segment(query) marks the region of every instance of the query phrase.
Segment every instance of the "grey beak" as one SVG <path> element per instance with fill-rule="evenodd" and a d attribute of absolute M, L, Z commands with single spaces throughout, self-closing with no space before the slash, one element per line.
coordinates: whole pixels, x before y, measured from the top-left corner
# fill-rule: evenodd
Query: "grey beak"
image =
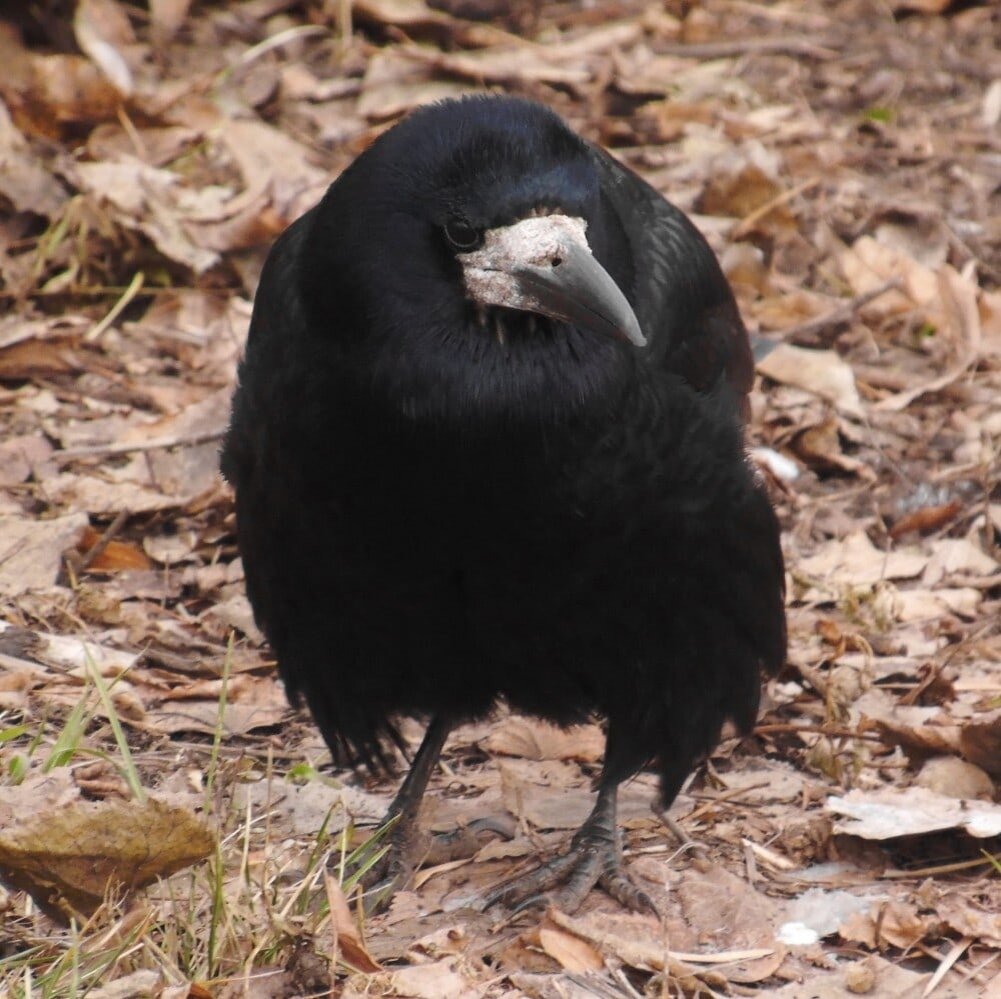
<path fill-rule="evenodd" d="M 577 327 L 626 341 L 638 347 L 644 346 L 646 341 L 634 312 L 624 294 L 601 264 L 595 259 L 586 241 L 585 224 L 580 220 L 557 215 L 525 219 L 511 226 L 490 230 L 481 249 L 460 256 L 470 297 L 481 305 L 496 305 L 533 312 L 570 323 Z"/>

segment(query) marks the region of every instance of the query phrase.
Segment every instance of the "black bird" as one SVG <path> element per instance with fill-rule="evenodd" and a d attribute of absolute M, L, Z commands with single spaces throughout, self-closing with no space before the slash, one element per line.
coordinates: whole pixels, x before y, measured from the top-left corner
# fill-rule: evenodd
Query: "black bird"
<path fill-rule="evenodd" d="M 749 342 L 729 287 L 709 246 L 686 217 L 631 171 L 573 133 L 553 112 L 535 103 L 496 95 L 438 103 L 415 112 L 378 138 L 277 241 L 263 270 L 223 455 L 223 471 L 235 488 L 238 531 L 250 600 L 293 700 L 303 696 L 334 755 L 380 766 L 400 715 L 429 719 L 426 735 L 389 814 L 397 819 L 385 871 L 388 886 L 400 886 L 412 872 L 414 831 L 421 798 L 450 729 L 459 721 L 485 715 L 500 698 L 517 710 L 567 725 L 599 714 L 607 721 L 607 746 L 594 811 L 575 836 L 570 851 L 498 896 L 510 902 L 563 884 L 560 903 L 574 908 L 597 883 L 634 909 L 651 905 L 622 871 L 615 812 L 617 786 L 646 765 L 656 767 L 667 806 L 695 762 L 714 748 L 726 719 L 745 732 L 756 718 L 761 670 L 774 674 L 785 657 L 782 560 L 776 516 L 745 454 L 742 416 L 754 372 Z"/>

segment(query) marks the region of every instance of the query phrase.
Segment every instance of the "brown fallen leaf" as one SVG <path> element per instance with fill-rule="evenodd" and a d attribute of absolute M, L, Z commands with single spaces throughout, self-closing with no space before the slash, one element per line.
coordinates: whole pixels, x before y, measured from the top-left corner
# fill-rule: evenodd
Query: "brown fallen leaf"
<path fill-rule="evenodd" d="M 955 933 L 981 941 L 984 945 L 995 948 L 1001 948 L 1001 913 L 984 910 L 971 904 L 968 899 L 957 893 L 940 900 L 935 907 L 935 912 L 939 919 Z"/>
<path fill-rule="evenodd" d="M 728 216 L 743 219 L 762 207 L 774 201 L 783 191 L 778 175 L 778 156 L 766 151 L 759 141 L 751 141 L 716 158 L 713 171 L 697 204 L 698 210 L 704 214 Z M 787 226 L 793 222 L 787 205 L 780 205 L 769 214 L 779 219 Z"/>
<path fill-rule="evenodd" d="M 215 836 L 204 821 L 185 805 L 151 797 L 143 802 L 113 798 L 100 801 L 83 800 L 67 771 L 61 770 L 0 789 L 0 867 L 20 886 L 50 910 L 69 916 L 93 912 L 114 885 L 132 891 L 201 860 L 215 849 Z"/>
<path fill-rule="evenodd" d="M 466 83 L 432 77 L 428 67 L 404 56 L 391 49 L 376 53 L 366 67 L 363 89 L 357 105 L 358 114 L 372 121 L 385 121 L 420 105 L 470 92 L 472 88 Z"/>
<path fill-rule="evenodd" d="M 0 516 L 0 594 L 11 597 L 53 585 L 62 567 L 63 553 L 77 546 L 88 526 L 88 517 L 81 512 L 46 520 L 38 520 L 15 516 Z"/>
<path fill-rule="evenodd" d="M 604 961 L 600 952 L 590 943 L 556 924 L 547 916 L 538 929 L 538 942 L 543 951 L 559 963 L 565 970 L 578 974 L 601 970 L 604 966 Z"/>
<path fill-rule="evenodd" d="M 937 924 L 935 917 L 920 915 L 916 906 L 899 901 L 877 903 L 867 912 L 857 912 L 846 919 L 839 928 L 838 933 L 845 941 L 861 943 L 873 949 L 889 945 L 906 950 L 923 940 L 927 934 L 935 931 Z"/>
<path fill-rule="evenodd" d="M 796 573 L 815 578 L 820 583 L 833 587 L 841 586 L 856 587 L 874 584 L 886 579 L 904 579 L 916 577 L 924 570 L 930 558 L 915 548 L 901 548 L 884 552 L 871 543 L 865 531 L 854 531 L 843 539 L 834 539 L 822 545 L 810 556 L 800 559 L 795 566 Z"/>
<path fill-rule="evenodd" d="M 220 728 L 219 705 L 218 700 L 196 700 L 184 702 L 166 702 L 147 711 L 141 727 L 150 732 L 173 735 L 184 732 L 199 732 L 209 734 L 216 732 Z M 245 734 L 255 730 L 271 728 L 280 724 L 288 718 L 289 708 L 278 685 L 274 683 L 275 693 L 272 701 L 263 703 L 234 703 L 227 701 L 220 726 L 227 738 Z"/>
<path fill-rule="evenodd" d="M 889 6 L 892 11 L 912 11 L 922 14 L 934 15 L 943 13 L 953 6 L 954 0 L 890 0 Z"/>
<path fill-rule="evenodd" d="M 960 828 L 975 838 L 986 838 L 1001 835 L 1001 806 L 986 802 L 954 799 L 916 786 L 903 789 L 853 790 L 842 796 L 829 796 L 825 806 L 827 811 L 841 817 L 835 820 L 834 832 L 879 841 Z"/>
<path fill-rule="evenodd" d="M 70 181 L 101 204 L 121 226 L 143 232 L 165 256 L 202 274 L 219 261 L 218 253 L 197 246 L 185 226 L 186 220 L 197 215 L 200 202 L 219 200 L 217 191 L 196 192 L 184 186 L 181 177 L 172 171 L 151 166 L 130 155 L 114 162 L 76 163 L 67 165 L 66 175 Z"/>
<path fill-rule="evenodd" d="M 149 0 L 152 33 L 154 42 L 158 45 L 163 45 L 171 40 L 183 24 L 193 0 Z"/>
<path fill-rule="evenodd" d="M 970 538 L 941 538 L 931 543 L 932 556 L 922 575 L 924 585 L 933 586 L 944 578 L 956 575 L 989 576 L 999 572 L 999 563 Z"/>
<path fill-rule="evenodd" d="M 856 294 L 864 294 L 892 279 L 899 281 L 899 290 L 892 290 L 872 302 L 868 308 L 876 314 L 888 316 L 914 314 L 921 318 L 949 345 L 953 360 L 945 372 L 923 383 L 911 386 L 877 402 L 874 409 L 893 412 L 901 411 L 922 395 L 940 390 L 956 382 L 979 358 L 983 339 L 978 303 L 979 290 L 974 280 L 946 263 L 934 269 L 921 263 L 901 247 L 886 245 L 870 236 L 861 236 L 850 248 L 842 247 L 838 258 L 843 272 Z"/>
<path fill-rule="evenodd" d="M 87 570 L 109 572 L 128 570 L 145 570 L 151 567 L 150 561 L 143 552 L 130 542 L 111 540 L 104 546 L 102 551 L 87 563 Z M 82 537 L 77 546 L 78 551 L 85 556 L 101 541 L 102 534 L 89 525 L 85 529 Z"/>
<path fill-rule="evenodd" d="M 470 943 L 470 938 L 465 925 L 460 922 L 451 922 L 414 941 L 408 948 L 405 956 L 412 964 L 422 964 L 448 956 L 463 954 Z"/>
<path fill-rule="evenodd" d="M 890 535 L 894 540 L 910 532 L 916 532 L 927 533 L 938 529 L 956 517 L 963 507 L 962 503 L 958 500 L 953 500 L 946 503 L 918 508 L 908 512 L 895 521 L 890 530 Z"/>
<path fill-rule="evenodd" d="M 485 986 L 480 986 L 472 969 L 460 957 L 449 957 L 435 963 L 406 967 L 391 971 L 383 971 L 369 975 L 355 975 L 347 981 L 340 999 L 368 999 L 373 996 L 394 997 L 401 999 L 477 999 L 483 999 L 487 993 Z"/>
<path fill-rule="evenodd" d="M 930 725 L 926 723 L 913 723 L 890 716 L 883 716 L 872 719 L 883 740 L 889 745 L 899 745 L 907 754 L 909 758 L 920 763 L 931 756 L 948 755 L 959 752 L 960 729 L 958 725 Z"/>
<path fill-rule="evenodd" d="M 3 151 L 4 167 L 0 172 L 0 192 L 13 206 L 16 211 L 28 211 L 51 218 L 58 213 L 67 200 L 67 193 L 46 167 L 43 159 L 37 155 L 15 125 L 7 108 L 0 102 L 0 147 Z"/>
<path fill-rule="evenodd" d="M 551 906 L 545 915 L 548 921 L 591 944 L 602 954 L 615 957 L 632 968 L 651 971 L 666 971 L 674 978 L 694 981 L 697 977 L 723 986 L 732 972 L 757 964 L 759 969 L 757 978 L 737 977 L 736 981 L 747 982 L 767 979 L 783 961 L 786 949 L 780 945 L 727 951 L 698 953 L 672 951 L 665 948 L 658 928 L 655 934 L 639 932 L 639 926 L 633 926 L 630 933 L 628 923 L 611 922 L 600 913 L 592 913 L 582 916 L 570 916 Z"/>
<path fill-rule="evenodd" d="M 0 348 L 0 379 L 11 380 L 46 377 L 80 371 L 83 366 L 71 344 L 65 340 L 54 339 L 27 339 L 21 342 Z"/>
<path fill-rule="evenodd" d="M 381 971 L 381 965 L 370 955 L 366 949 L 340 884 L 328 871 L 324 870 L 324 883 L 329 907 L 333 939 L 332 952 L 334 962 L 339 961 L 356 970 L 367 973 Z"/>
<path fill-rule="evenodd" d="M 959 617 L 970 619 L 974 618 L 983 601 L 983 594 L 978 590 L 971 587 L 949 588 L 938 587 L 934 589 L 917 589 L 897 591 L 894 597 L 896 620 L 900 622 L 925 621 L 937 620 L 947 615 L 955 615 Z"/>
<path fill-rule="evenodd" d="M 926 990 L 931 977 L 928 973 L 913 971 L 873 954 L 863 960 L 850 963 L 838 963 L 837 968 L 820 970 L 811 967 L 796 978 L 799 979 L 783 987 L 768 989 L 769 999 L 841 999 L 854 994 L 862 995 L 869 999 L 914 999 L 929 994 Z M 946 991 L 930 993 L 943 999 L 982 999 L 991 993 L 982 991 L 982 986 L 969 981 L 961 982 L 954 974 Z"/>
<path fill-rule="evenodd" d="M 976 722 L 963 725 L 960 735 L 960 746 L 963 756 L 972 763 L 976 764 L 996 777 L 1001 777 L 1001 715 L 984 722 Z"/>

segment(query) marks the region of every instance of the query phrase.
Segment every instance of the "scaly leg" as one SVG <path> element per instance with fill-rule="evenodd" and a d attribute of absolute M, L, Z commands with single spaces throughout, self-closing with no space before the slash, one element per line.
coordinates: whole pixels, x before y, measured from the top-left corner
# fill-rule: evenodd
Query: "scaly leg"
<path fill-rule="evenodd" d="M 415 872 L 426 859 L 435 864 L 471 856 L 483 845 L 476 835 L 486 830 L 511 839 L 515 831 L 514 824 L 498 817 L 485 817 L 449 834 L 433 835 L 422 832 L 419 825 L 420 808 L 432 772 L 452 727 L 452 721 L 437 715 L 431 721 L 406 777 L 387 811 L 383 824 L 395 822 L 389 834 L 389 846 L 385 854 L 365 875 L 364 882 L 367 892 L 366 908 L 373 913 L 384 907 L 395 892 L 409 885 Z"/>
<path fill-rule="evenodd" d="M 382 907 L 396 891 L 408 884 L 429 849 L 429 837 L 421 833 L 418 821 L 421 804 L 433 769 L 438 760 L 452 726 L 451 722 L 440 716 L 435 716 L 429 724 L 409 771 L 386 813 L 384 824 L 396 820 L 389 834 L 389 847 L 385 855 L 366 873 L 365 882 L 371 893 L 369 906 L 373 911 Z"/>

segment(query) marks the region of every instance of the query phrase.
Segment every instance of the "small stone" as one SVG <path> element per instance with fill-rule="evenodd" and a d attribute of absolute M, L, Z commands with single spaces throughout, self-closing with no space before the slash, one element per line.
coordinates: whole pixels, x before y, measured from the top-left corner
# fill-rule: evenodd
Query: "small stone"
<path fill-rule="evenodd" d="M 844 983 L 848 991 L 854 994 L 865 994 L 871 992 L 876 985 L 876 973 L 867 960 L 863 960 L 847 966 L 844 970 Z"/>
<path fill-rule="evenodd" d="M 979 767 L 954 756 L 938 756 L 926 761 L 915 780 L 917 785 L 945 796 L 958 799 L 970 799 L 993 800 L 994 792 L 994 784 L 989 775 Z"/>

